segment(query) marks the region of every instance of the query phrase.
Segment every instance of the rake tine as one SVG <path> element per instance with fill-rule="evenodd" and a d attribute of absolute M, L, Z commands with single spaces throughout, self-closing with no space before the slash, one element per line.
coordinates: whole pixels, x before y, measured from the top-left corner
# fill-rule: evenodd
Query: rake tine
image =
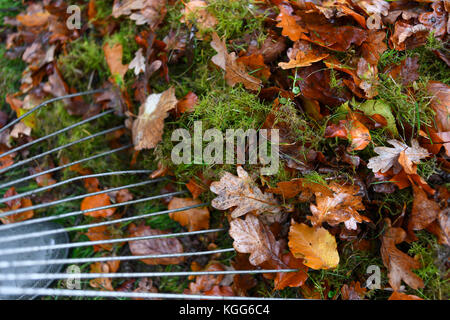
<path fill-rule="evenodd" d="M 97 90 L 93 90 L 76 93 L 63 96 L 57 97 L 47 100 L 44 102 L 38 105 L 21 116 L 11 122 L 0 129 L 0 133 L 1 133 L 10 127 L 14 125 L 26 117 L 39 109 L 44 106 L 56 101 L 63 100 L 67 98 L 69 98 L 87 95 L 104 92 L 108 90 L 104 89 L 95 89 Z"/>
<path fill-rule="evenodd" d="M 127 202 L 117 203 L 106 206 L 83 210 L 66 213 L 61 214 L 54 217 L 63 218 L 79 215 L 85 213 L 106 209 L 114 208 L 124 206 L 129 204 L 133 204 L 151 200 L 159 199 L 167 197 L 174 196 L 186 193 L 186 191 L 176 191 L 178 192 L 167 193 L 159 195 L 146 198 L 128 201 Z M 72 200 L 75 198 L 80 198 L 81 196 L 76 197 L 64 199 L 42 204 L 10 211 L 0 214 L 0 218 L 8 216 L 30 210 L 46 208 L 56 204 L 67 202 Z M 114 189 L 109 189 L 105 192 L 109 192 Z M 123 189 L 128 186 L 118 187 Z"/>
<path fill-rule="evenodd" d="M 171 254 L 149 255 L 123 256 L 100 257 L 88 258 L 55 259 L 49 260 L 36 260 L 0 261 L 0 268 L 23 267 L 41 265 L 64 264 L 70 264 L 68 265 L 76 264 L 93 263 L 97 262 L 120 261 L 137 260 L 146 259 L 159 259 L 163 258 L 184 257 L 206 255 L 230 252 L 234 252 L 236 250 L 233 248 L 229 248 L 225 249 L 221 249 L 208 251 L 191 252 L 177 253 Z"/>
<path fill-rule="evenodd" d="M 125 218 L 118 219 L 110 221 L 106 221 L 84 225 L 76 226 L 63 229 L 50 230 L 46 231 L 23 234 L 5 237 L 0 237 L 0 242 L 8 242 L 12 241 L 25 239 L 29 238 L 40 237 L 59 233 L 68 232 L 96 227 L 126 222 L 149 217 L 165 214 L 169 213 L 182 211 L 204 206 L 208 203 L 201 203 L 203 204 L 198 204 L 181 208 L 167 210 L 141 215 Z M 99 209 L 95 207 L 96 211 Z"/>
<path fill-rule="evenodd" d="M 212 233 L 216 232 L 225 231 L 221 228 L 213 229 L 197 231 L 186 232 L 166 234 L 155 235 L 135 237 L 130 237 L 114 239 L 91 241 L 79 242 L 73 243 L 57 244 L 41 246 L 37 246 L 17 248 L 9 248 L 0 250 L 0 255 L 4 255 L 38 251 L 47 250 L 53 250 L 60 249 L 81 247 L 97 245 L 106 244 L 118 243 L 123 242 L 145 240 L 153 239 L 168 238 L 188 236 L 195 235 Z"/>
<path fill-rule="evenodd" d="M 1 287 L 0 285 L 0 294 L 11 295 L 28 295 L 51 296 L 61 296 L 84 297 L 124 298 L 133 298 L 156 299 L 170 299 L 203 300 L 252 300 L 256 301 L 260 300 L 267 301 L 276 301 L 280 300 L 284 301 L 291 300 L 307 300 L 300 298 L 289 298 L 257 297 L 227 296 L 215 296 L 205 295 L 183 294 L 159 293 L 126 292 L 114 291 L 77 290 L 63 289 L 30 288 Z"/>
<path fill-rule="evenodd" d="M 59 147 L 50 150 L 30 158 L 21 161 L 5 168 L 0 170 L 0 174 L 1 174 L 8 171 L 12 169 L 23 165 L 32 161 L 43 157 L 49 154 L 66 148 L 74 145 L 97 137 L 106 134 L 120 129 L 125 128 L 124 124 L 116 127 L 102 131 L 98 133 L 88 136 Z"/>
<path fill-rule="evenodd" d="M 23 145 L 17 147 L 1 154 L 0 155 L 0 159 L 4 157 L 19 151 L 30 146 L 45 140 L 74 128 L 86 123 L 94 120 L 114 112 L 114 110 L 109 110 L 102 113 L 81 121 L 62 129 L 52 133 L 48 135 L 37 139 Z"/>
<path fill-rule="evenodd" d="M 80 176 L 62 181 L 54 184 L 19 194 L 5 198 L 0 198 L 0 203 L 4 203 L 13 200 L 21 198 L 50 189 L 52 189 L 68 183 L 71 183 L 75 181 L 82 180 L 88 178 L 93 178 L 114 175 L 118 175 L 128 173 L 126 174 L 133 173 L 149 173 L 152 171 L 146 170 L 139 170 L 135 171 L 119 171 L 97 174 L 95 174 Z M 94 195 L 98 194 L 105 193 L 103 189 L 102 191 L 96 192 L 90 194 L 86 194 L 85 196 Z M 162 180 L 161 179 L 148 180 L 157 182 Z M 115 190 L 110 190 L 113 191 Z"/>
<path fill-rule="evenodd" d="M 45 171 L 39 172 L 30 176 L 25 177 L 17 179 L 13 181 L 0 185 L 0 189 L 6 188 L 19 183 L 33 179 L 39 176 L 54 172 L 77 164 L 85 162 L 104 156 L 115 153 L 120 151 L 125 150 L 133 146 L 134 145 L 130 144 L 125 146 L 108 151 L 89 157 L 79 160 L 63 165 Z"/>
<path fill-rule="evenodd" d="M 259 269 L 255 270 L 235 270 L 213 271 L 196 271 L 174 272 L 148 272 L 126 273 L 77 273 L 76 276 L 79 279 L 110 278 L 126 278 L 161 277 L 190 276 L 217 275 L 255 274 L 268 273 L 288 273 L 301 271 L 298 269 Z M 20 273 L 16 274 L 12 273 L 0 274 L 0 280 L 6 281 L 23 280 L 30 280 L 49 279 L 53 280 L 66 279 L 70 279 L 74 278 L 74 273 Z"/>

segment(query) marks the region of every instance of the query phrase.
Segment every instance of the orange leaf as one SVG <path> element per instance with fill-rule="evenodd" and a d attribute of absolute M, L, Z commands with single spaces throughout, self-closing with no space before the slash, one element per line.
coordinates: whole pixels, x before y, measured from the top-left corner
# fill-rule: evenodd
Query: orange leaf
<path fill-rule="evenodd" d="M 84 198 L 81 204 L 81 210 L 85 210 L 111 205 L 110 199 L 108 195 L 106 194 L 100 194 L 92 196 L 91 196 Z M 96 218 L 103 217 L 103 218 L 108 217 L 114 214 L 116 208 L 110 208 L 108 209 L 103 209 L 101 210 L 88 212 L 84 213 L 84 215 L 89 216 Z"/>
<path fill-rule="evenodd" d="M 296 222 L 292 220 L 289 235 L 289 243 L 288 243 L 291 253 L 297 258 L 305 258 L 304 265 L 305 265 L 313 269 L 328 269 L 335 268 L 339 263 L 339 256 L 337 250 L 337 246 L 335 238 L 324 228 L 312 228 L 304 224 Z"/>
<path fill-rule="evenodd" d="M 128 69 L 128 65 L 123 65 L 122 62 L 123 52 L 123 48 L 121 44 L 117 43 L 112 46 L 111 47 L 108 43 L 104 43 L 103 49 L 108 66 L 113 77 L 118 75 L 123 82 L 124 76 Z"/>
<path fill-rule="evenodd" d="M 183 226 L 187 226 L 189 232 L 193 231 L 204 230 L 209 228 L 209 222 L 210 216 L 209 211 L 207 207 L 199 207 L 186 210 L 174 212 L 170 212 L 169 215 L 170 218 L 178 222 Z M 175 197 L 168 203 L 168 209 L 171 210 L 195 205 L 201 203 L 201 201 L 190 198 L 179 198 Z"/>

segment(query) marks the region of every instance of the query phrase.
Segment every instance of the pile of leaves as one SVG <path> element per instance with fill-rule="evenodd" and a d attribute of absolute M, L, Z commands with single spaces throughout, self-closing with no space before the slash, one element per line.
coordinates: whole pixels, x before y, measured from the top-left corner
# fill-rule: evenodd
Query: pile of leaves
<path fill-rule="evenodd" d="M 63 107 L 71 115 L 87 118 L 109 108 L 123 118 L 127 129 L 116 133 L 109 143 L 120 146 L 119 138 L 128 135 L 134 146 L 124 167 L 155 169 L 150 178 L 175 176 L 173 183 L 162 187 L 161 192 L 177 190 L 181 181 L 191 193 L 191 197 L 171 198 L 162 205 L 175 209 L 211 201 L 211 206 L 170 213 L 170 218 L 188 231 L 206 230 L 212 226 L 228 226 L 235 256 L 213 255 L 209 261 L 178 258 L 145 259 L 139 262 L 151 267 L 170 265 L 189 266 L 193 271 L 248 270 L 276 269 L 281 272 L 260 275 L 198 276 L 180 289 L 186 293 L 214 295 L 271 295 L 329 299 L 353 299 L 384 298 L 396 299 L 449 298 L 448 278 L 450 235 L 449 202 L 450 111 L 449 62 L 450 3 L 446 1 L 323 0 L 303 1 L 197 1 L 155 0 L 75 1 L 81 8 L 81 29 L 69 29 L 66 0 L 24 2 L 25 10 L 15 17 L 4 18 L 9 27 L 4 35 L 9 56 L 26 62 L 18 91 L 5 97 L 17 117 L 46 99 L 93 88 L 105 88 L 92 98 L 72 98 L 63 100 Z M 170 160 L 170 134 L 176 128 L 190 128 L 195 120 L 211 121 L 211 114 L 221 115 L 220 100 L 231 105 L 246 95 L 267 109 L 248 104 L 237 109 L 225 109 L 233 125 L 246 117 L 263 120 L 253 125 L 255 129 L 280 129 L 280 172 L 273 176 L 260 176 L 259 165 L 175 166 Z M 111 255 L 123 252 L 139 255 L 178 253 L 197 249 L 176 238 L 162 238 L 93 247 L 98 255 Z M 90 228 L 86 235 L 91 241 L 126 236 L 137 237 L 167 233 L 143 222 L 137 225 Z M 37 122 L 31 116 L 0 136 L 0 153 L 33 140 Z M 149 279 L 114 282 L 110 279 L 93 279 L 89 286 L 103 290 L 157 292 L 157 286 Z M 80 204 L 82 210 L 128 201 L 136 197 L 129 190 L 88 197 Z M 120 212 L 110 209 L 87 212 L 87 218 L 104 221 L 138 213 L 125 209 Z M 116 272 L 124 267 L 117 262 L 91 264 L 90 272 Z M 202 246 L 212 250 L 226 245 L 227 241 L 214 236 L 202 239 Z M 89 56 L 89 46 L 93 47 L 92 64 L 82 63 L 69 67 L 71 59 L 82 52 Z M 382 271 L 377 287 L 367 282 L 371 265 Z M 0 168 L 6 168 L 28 153 L 0 158 Z M 101 190 L 98 179 L 85 179 L 84 187 L 89 193 Z M 10 203 L 2 211 L 31 206 L 30 198 Z M 7 223 L 32 218 L 33 210 L 1 221 Z M 38 185 L 52 185 L 56 180 L 48 175 L 39 177 Z M 94 172 L 95 168 L 73 167 L 69 169 L 82 175 Z M 0 111 L 0 126 L 6 125 L 12 113 Z M 50 108 L 46 122 L 55 121 Z M 33 170 L 42 170 L 52 164 L 44 163 Z M 3 197 L 14 195 L 16 191 L 10 188 Z"/>

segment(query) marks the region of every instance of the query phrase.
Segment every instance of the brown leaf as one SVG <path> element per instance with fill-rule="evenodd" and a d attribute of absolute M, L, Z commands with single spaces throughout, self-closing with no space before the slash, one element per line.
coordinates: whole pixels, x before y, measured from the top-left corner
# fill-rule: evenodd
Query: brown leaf
<path fill-rule="evenodd" d="M 116 273 L 120 265 L 120 260 L 115 260 L 117 261 L 98 262 L 91 264 L 90 269 L 90 273 Z M 101 290 L 114 291 L 111 280 L 110 278 L 96 278 L 89 281 L 91 287 L 100 289 Z"/>
<path fill-rule="evenodd" d="M 232 207 L 236 207 L 231 214 L 232 218 L 237 218 L 249 212 L 260 214 L 265 212 L 276 213 L 282 212 L 277 200 L 271 194 L 263 193 L 259 188 L 252 180 L 246 171 L 242 167 L 238 166 L 237 169 L 238 177 L 237 177 L 227 171 L 220 180 L 212 183 L 210 187 L 211 191 L 218 195 L 210 204 L 215 208 L 221 210 L 225 210 Z"/>
<path fill-rule="evenodd" d="M 367 290 L 364 288 L 362 288 L 358 280 L 356 283 L 353 281 L 348 285 L 346 284 L 341 287 L 341 292 L 343 301 L 344 300 L 363 300 Z"/>
<path fill-rule="evenodd" d="M 43 187 L 52 185 L 56 183 L 56 180 L 52 178 L 51 174 L 50 173 L 46 173 L 35 178 L 36 181 L 38 185 L 39 186 Z M 35 167 L 37 168 L 30 168 L 30 173 L 33 175 L 39 173 L 41 173 L 43 170 L 39 167 Z"/>
<path fill-rule="evenodd" d="M 388 300 L 423 300 L 423 299 L 419 297 L 414 295 L 410 295 L 396 291 L 394 291 L 391 296 L 390 296 Z"/>
<path fill-rule="evenodd" d="M 278 256 L 279 256 L 281 248 L 281 244 L 277 241 L 269 229 L 255 216 L 251 214 L 247 214 L 245 220 L 239 219 L 235 219 L 230 222 L 230 227 L 229 234 L 234 239 L 233 246 L 237 252 L 244 253 L 250 253 L 249 262 L 253 265 L 257 266 L 268 260 L 279 260 Z"/>
<path fill-rule="evenodd" d="M 419 71 L 418 73 L 419 66 L 419 62 L 418 64 L 419 58 L 417 57 L 408 57 L 400 63 L 402 64 L 395 67 L 391 70 L 389 74 L 395 79 L 400 79 L 402 84 L 405 86 L 408 86 L 419 78 Z"/>
<path fill-rule="evenodd" d="M 173 220 L 177 221 L 183 226 L 187 227 L 189 232 L 193 231 L 204 230 L 209 229 L 209 222 L 210 216 L 209 211 L 207 207 L 198 207 L 191 209 L 169 213 L 169 217 Z M 179 198 L 175 197 L 168 203 L 168 209 L 171 210 L 195 205 L 203 203 L 199 200 L 195 200 L 191 198 Z"/>
<path fill-rule="evenodd" d="M 91 241 L 110 240 L 121 236 L 120 230 L 116 230 L 114 227 L 110 226 L 102 225 L 104 226 L 93 227 L 88 229 L 88 230 L 85 234 L 89 239 Z M 94 251 L 97 252 L 101 248 L 108 251 L 112 251 L 115 246 L 119 245 L 120 247 L 124 243 L 106 243 L 104 244 L 94 245 Z"/>
<path fill-rule="evenodd" d="M 313 269 L 329 269 L 337 267 L 339 263 L 339 256 L 337 250 L 337 246 L 335 238 L 324 228 L 312 228 L 304 224 L 292 221 L 289 233 L 289 247 L 292 254 L 297 258 L 303 258 L 304 260 L 303 264 Z"/>
<path fill-rule="evenodd" d="M 30 219 L 34 216 L 34 210 L 29 210 L 23 212 L 3 217 L 0 218 L 0 220 L 3 224 L 7 224 L 14 223 Z M 0 213 L 4 213 L 21 208 L 24 208 L 32 206 L 32 201 L 28 198 L 20 198 L 12 200 L 6 202 L 7 210 L 0 209 Z M 3 197 L 6 198 L 17 195 L 17 193 L 14 187 L 10 187 L 5 193 Z"/>
<path fill-rule="evenodd" d="M 257 77 L 265 79 L 269 78 L 271 74 L 270 69 L 271 68 L 264 64 L 264 59 L 262 55 L 263 54 L 250 54 L 252 55 L 244 56 L 240 57 L 236 60 L 238 64 L 240 63 L 244 64 L 249 72 L 250 72 Z"/>
<path fill-rule="evenodd" d="M 190 179 L 186 185 L 186 186 L 191 193 L 193 197 L 193 199 L 197 199 L 203 192 L 207 191 L 207 187 L 203 185 L 196 181 L 196 178 L 195 180 L 194 177 Z M 206 186 L 207 181 L 202 177 L 202 183 L 205 183 Z"/>
<path fill-rule="evenodd" d="M 438 203 L 432 200 L 429 200 L 426 194 L 421 187 L 412 184 L 413 188 L 414 199 L 413 204 L 412 210 L 408 224 L 408 230 L 420 230 L 424 229 L 434 221 L 438 218 L 440 212 L 440 208 Z"/>
<path fill-rule="evenodd" d="M 281 194 L 284 198 L 289 199 L 294 197 L 301 192 L 308 191 L 313 193 L 317 192 L 322 194 L 331 196 L 332 192 L 327 186 L 319 183 L 302 178 L 296 178 L 298 179 L 293 179 L 289 181 L 285 181 L 277 183 L 277 188 L 271 188 L 266 191 L 268 192 L 277 194 Z"/>
<path fill-rule="evenodd" d="M 287 287 L 298 287 L 303 285 L 306 281 L 308 277 L 307 270 L 308 272 L 308 268 L 303 264 L 303 260 L 295 258 L 290 252 L 282 255 L 281 259 L 288 268 L 295 269 L 299 269 L 299 272 L 283 272 L 277 273 L 274 282 L 274 290 L 282 290 Z"/>
<path fill-rule="evenodd" d="M 392 45 L 394 49 L 401 51 L 408 49 L 412 49 L 422 45 L 426 43 L 426 39 L 428 35 L 429 31 L 423 24 L 419 24 L 411 25 L 405 22 L 401 21 L 397 21 L 395 24 L 394 31 L 389 40 Z"/>
<path fill-rule="evenodd" d="M 224 278 L 224 275 L 201 275 L 195 277 L 195 282 L 189 283 L 189 290 L 186 290 L 185 293 L 194 294 L 198 294 L 206 292 L 204 291 L 209 291 L 213 289 L 213 287 L 220 285 Z M 225 271 L 227 267 L 218 262 L 212 261 L 203 269 L 193 269 L 193 271 L 211 271 L 209 272 L 218 271 Z"/>
<path fill-rule="evenodd" d="M 197 0 L 186 2 L 182 2 L 185 6 L 183 13 L 185 14 L 183 18 L 185 22 L 193 20 L 200 31 L 210 29 L 216 26 L 218 22 L 215 16 L 207 10 L 208 5 L 205 1 Z"/>
<path fill-rule="evenodd" d="M 427 90 L 432 96 L 431 102 L 431 106 L 435 112 L 435 118 L 437 126 L 439 132 L 445 132 L 450 131 L 450 87 L 443 83 L 435 81 L 430 81 L 427 86 Z"/>
<path fill-rule="evenodd" d="M 352 145 L 348 148 L 348 152 L 365 149 L 371 140 L 370 132 L 368 128 L 363 124 L 355 118 L 348 120 L 340 120 L 338 125 L 331 124 L 326 128 L 325 133 L 325 138 L 330 138 L 337 137 L 345 139 L 350 139 Z"/>
<path fill-rule="evenodd" d="M 374 172 L 379 172 L 384 173 L 388 171 L 391 167 L 394 167 L 394 173 L 398 172 L 400 168 L 399 162 L 398 162 L 400 154 L 403 150 L 406 158 L 410 161 L 415 164 L 419 163 L 422 158 L 429 156 L 427 150 L 419 146 L 418 140 L 412 140 L 412 146 L 410 147 L 402 142 L 392 139 L 387 141 L 395 148 L 381 147 L 375 147 L 374 150 L 379 156 L 374 157 L 370 158 L 367 167 Z"/>
<path fill-rule="evenodd" d="M 358 213 L 358 210 L 365 210 L 361 196 L 356 196 L 360 188 L 356 185 L 341 185 L 333 181 L 328 187 L 335 192 L 332 196 L 323 195 L 319 192 L 315 192 L 316 198 L 316 205 L 312 204 L 309 206 L 313 215 L 308 217 L 313 226 L 321 226 L 323 222 L 327 222 L 329 225 L 334 226 L 342 222 L 344 223 L 346 228 L 350 230 L 357 230 L 357 223 L 368 222 L 372 222 L 369 218 L 362 216 Z"/>
<path fill-rule="evenodd" d="M 128 69 L 128 65 L 122 64 L 123 48 L 121 44 L 117 43 L 111 46 L 106 42 L 103 47 L 104 54 L 110 71 L 113 77 L 118 76 L 123 81 L 124 76 Z"/>
<path fill-rule="evenodd" d="M 423 288 L 424 286 L 422 279 L 415 274 L 411 269 L 417 269 L 421 267 L 421 263 L 399 250 L 395 245 L 404 241 L 406 237 L 406 233 L 403 229 L 390 226 L 390 221 L 388 221 L 389 227 L 382 237 L 381 254 L 384 265 L 388 268 L 388 272 L 389 282 L 392 288 L 396 291 L 400 290 L 400 286 L 402 280 L 412 288 L 414 289 Z"/>
<path fill-rule="evenodd" d="M 447 30 L 448 13 L 445 10 L 444 6 L 444 2 L 448 1 L 436 1 L 430 5 L 432 6 L 433 12 L 429 12 L 423 13 L 419 16 L 419 22 L 421 23 L 431 31 L 435 37 L 440 37 L 445 35 Z"/>
<path fill-rule="evenodd" d="M 311 44 L 304 40 L 297 40 L 292 48 L 288 49 L 287 54 L 290 60 L 289 63 L 281 62 L 277 64 L 283 69 L 289 69 L 299 67 L 303 67 L 310 66 L 312 63 L 320 61 L 329 56 L 327 53 L 323 53 Z"/>
<path fill-rule="evenodd" d="M 293 10 L 291 6 L 286 4 L 281 4 L 283 5 L 279 5 L 280 14 L 276 18 L 279 23 L 275 26 L 282 28 L 282 35 L 289 37 L 292 41 L 296 41 L 300 39 L 303 33 L 307 33 L 309 31 L 298 25 L 296 21 L 296 17 L 292 14 Z"/>
<path fill-rule="evenodd" d="M 237 58 L 235 53 L 228 54 L 225 41 L 221 40 L 217 34 L 218 33 L 213 33 L 212 38 L 211 45 L 218 53 L 212 57 L 211 61 L 216 65 L 225 71 L 225 78 L 228 85 L 232 86 L 232 87 L 238 83 L 242 83 L 247 89 L 256 91 L 260 89 L 262 81 L 248 74 L 244 64 L 237 61 Z"/>
<path fill-rule="evenodd" d="M 153 148 L 161 141 L 164 127 L 164 120 L 168 115 L 168 111 L 175 108 L 178 101 L 175 96 L 175 89 L 172 87 L 161 93 L 148 96 L 145 103 L 140 106 L 138 118 L 133 122 L 132 129 L 133 142 L 136 150 L 149 149 Z"/>
<path fill-rule="evenodd" d="M 176 107 L 177 113 L 181 114 L 187 112 L 193 112 L 196 104 L 198 103 L 198 96 L 194 93 L 190 91 L 189 93 L 180 100 L 178 102 Z"/>
<path fill-rule="evenodd" d="M 154 239 L 131 241 L 129 241 L 130 252 L 134 255 L 155 255 L 170 254 L 183 253 L 183 248 L 179 240 L 175 238 L 152 238 Z M 132 224 L 129 228 L 130 233 L 130 237 L 154 236 L 166 234 L 167 232 L 155 229 L 151 229 L 150 227 L 143 225 L 137 227 Z M 166 258 L 162 258 L 142 259 L 141 261 L 149 265 L 160 265 L 178 264 L 184 262 L 184 257 L 176 257 Z"/>
<path fill-rule="evenodd" d="M 117 18 L 123 15 L 127 15 L 130 19 L 135 21 L 136 25 L 142 25 L 147 24 L 151 29 L 155 29 L 163 20 L 167 11 L 166 7 L 166 1 L 164 0 L 115 0 L 114 2 L 112 14 L 113 17 Z"/>
<path fill-rule="evenodd" d="M 362 53 L 362 57 L 369 63 L 374 66 L 377 65 L 381 55 L 383 53 L 387 50 L 387 46 L 385 42 L 386 33 L 383 31 L 368 30 L 368 37 L 366 41 L 362 43 L 361 47 Z"/>

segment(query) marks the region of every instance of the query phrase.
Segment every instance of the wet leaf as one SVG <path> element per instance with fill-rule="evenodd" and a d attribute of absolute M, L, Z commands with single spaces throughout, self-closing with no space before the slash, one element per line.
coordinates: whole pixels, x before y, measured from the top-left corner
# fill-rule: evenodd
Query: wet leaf
<path fill-rule="evenodd" d="M 268 260 L 277 260 L 281 249 L 281 245 L 275 238 L 269 229 L 255 216 L 251 214 L 247 214 L 245 220 L 239 219 L 235 219 L 230 222 L 230 227 L 229 234 L 234 239 L 233 246 L 237 252 L 244 253 L 250 253 L 249 262 L 253 265 L 257 266 Z"/>
<path fill-rule="evenodd" d="M 279 213 L 281 210 L 277 200 L 271 194 L 263 193 L 257 185 L 252 180 L 248 174 L 240 165 L 237 169 L 238 176 L 235 176 L 227 171 L 220 180 L 212 183 L 210 187 L 211 191 L 219 196 L 213 199 L 211 204 L 215 209 L 224 210 L 234 207 L 236 207 L 231 214 L 232 218 L 237 218 L 249 212 L 260 214 L 265 212 L 274 213 Z"/>
<path fill-rule="evenodd" d="M 169 213 L 169 217 L 173 220 L 179 222 L 183 226 L 187 227 L 189 232 L 193 231 L 204 230 L 209 229 L 209 222 L 210 216 L 209 211 L 207 207 L 199 207 L 195 208 L 174 212 Z M 199 200 L 195 200 L 191 198 L 179 198 L 175 197 L 168 203 L 168 210 L 178 209 L 184 207 L 196 205 L 203 203 Z"/>
<path fill-rule="evenodd" d="M 105 192 L 104 194 L 100 194 L 84 198 L 81 204 L 81 210 L 87 210 L 95 208 L 100 207 L 111 205 L 110 198 Z M 94 211 L 84 213 L 84 215 L 89 216 L 96 218 L 103 217 L 103 218 L 108 217 L 114 214 L 116 208 L 108 208 L 110 209 L 105 209 Z"/>
<path fill-rule="evenodd" d="M 313 228 L 301 223 L 297 223 L 292 220 L 289 235 L 289 248 L 294 257 L 304 259 L 304 265 L 316 270 L 321 269 L 331 269 L 336 267 L 339 263 L 339 257 L 335 238 L 325 229 L 321 227 L 319 228 Z"/>
<path fill-rule="evenodd" d="M 398 249 L 395 245 L 404 241 L 406 237 L 406 233 L 403 229 L 392 227 L 390 225 L 382 237 L 381 254 L 384 265 L 388 268 L 389 272 L 388 275 L 389 279 L 389 283 L 394 290 L 396 291 L 400 290 L 400 286 L 402 280 L 413 289 L 423 288 L 424 284 L 421 278 L 416 275 L 412 270 L 420 268 L 421 266 L 420 262 L 414 259 Z"/>
<path fill-rule="evenodd" d="M 136 256 L 143 255 L 155 255 L 172 254 L 183 253 L 183 248 L 180 242 L 177 238 L 172 238 L 164 237 L 162 238 L 152 238 L 145 240 L 129 241 L 129 245 L 131 253 Z M 130 236 L 131 237 L 155 236 L 167 234 L 166 232 L 148 227 L 149 226 L 141 225 L 137 227 L 132 224 L 129 228 Z M 149 265 L 163 265 L 178 264 L 184 262 L 184 257 L 170 257 L 166 258 L 162 258 L 142 259 L 141 261 Z"/>
<path fill-rule="evenodd" d="M 138 118 L 134 120 L 132 127 L 132 133 L 134 146 L 137 151 L 144 149 L 152 149 L 161 141 L 164 127 L 164 120 L 168 115 L 168 111 L 175 108 L 178 101 L 175 96 L 175 90 L 173 87 L 159 94 L 152 94 L 148 96 L 144 104 L 140 106 Z"/>

